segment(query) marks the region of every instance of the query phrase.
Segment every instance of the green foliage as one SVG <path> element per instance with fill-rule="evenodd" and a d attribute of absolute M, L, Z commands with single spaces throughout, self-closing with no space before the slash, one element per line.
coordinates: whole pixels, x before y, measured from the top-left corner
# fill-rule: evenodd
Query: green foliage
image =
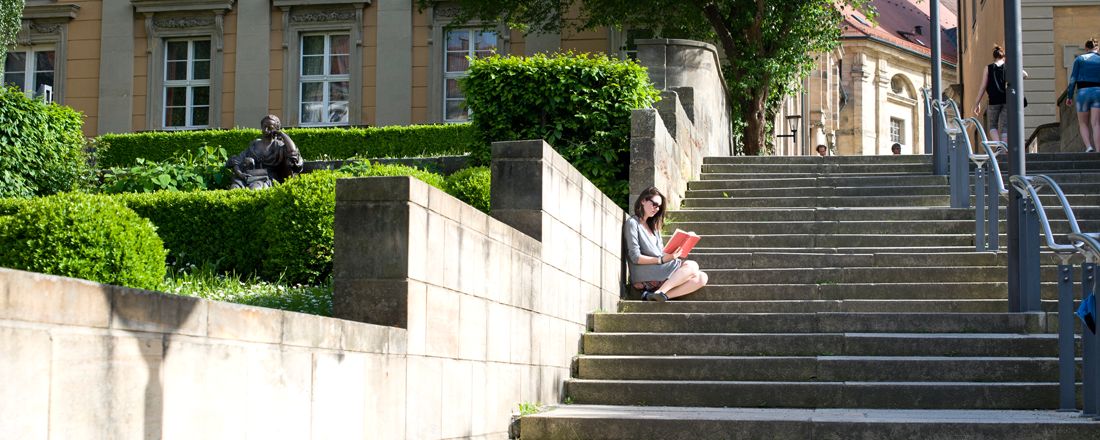
<path fill-rule="evenodd" d="M 625 62 L 602 55 L 568 53 L 554 56 L 510 57 L 493 56 L 473 61 L 466 77 L 461 82 L 480 142 L 471 155 L 477 163 L 489 163 L 489 142 L 528 139 L 544 139 L 610 198 L 625 206 L 628 188 L 630 114 L 632 110 L 651 106 L 659 98 L 659 93 L 650 83 L 645 69 L 632 62 Z"/>
<path fill-rule="evenodd" d="M 211 266 L 199 266 L 197 267 L 182 267 L 168 276 L 165 281 L 163 291 L 179 295 L 198 297 L 205 299 L 271 308 L 323 316 L 332 316 L 332 289 L 331 280 L 322 285 L 316 286 L 291 285 L 281 281 L 269 282 L 254 276 L 243 276 L 233 273 L 223 274 Z"/>
<path fill-rule="evenodd" d="M 490 213 L 490 201 L 491 173 L 489 168 L 483 166 L 467 168 L 446 177 L 445 181 L 446 191 L 462 201 L 486 213 Z"/>
<path fill-rule="evenodd" d="M 77 193 L 66 193 L 32 200 L 24 203 L 13 215 L 0 217 L 0 266 L 57 275 L 81 278 L 104 283 L 154 290 L 162 283 L 165 273 L 165 249 L 153 225 L 122 204 L 108 197 Z"/>
<path fill-rule="evenodd" d="M 252 274 L 259 272 L 267 251 L 267 243 L 260 231 L 264 222 L 264 211 L 271 198 L 272 191 L 233 190 L 235 191 L 162 192 L 121 194 L 114 197 L 156 225 L 159 234 L 168 250 L 171 263 L 178 267 L 210 265 L 219 271 Z"/>
<path fill-rule="evenodd" d="M 141 158 L 136 159 L 136 165 L 129 167 L 113 167 L 107 170 L 103 174 L 100 190 L 107 193 L 170 191 L 193 191 L 211 189 L 228 189 L 232 173 L 224 165 L 228 158 L 225 149 L 206 146 L 199 149 L 196 154 L 189 151 L 169 161 L 163 162 L 147 162 Z"/>
<path fill-rule="evenodd" d="M 25 0 L 0 0 L 0 60 L 6 59 L 7 48 L 15 43 L 15 38 L 21 27 L 21 21 Z M 4 72 L 4 63 L 0 63 L 0 75 Z"/>
<path fill-rule="evenodd" d="M 359 128 L 289 128 L 284 131 L 295 141 L 305 160 L 346 159 L 354 157 L 410 157 L 466 154 L 470 149 L 474 134 L 469 124 L 450 124 Z M 260 137 L 260 130 L 251 128 L 241 128 L 229 130 L 176 131 L 119 134 L 105 134 L 96 139 L 96 155 L 98 166 L 105 167 L 134 165 L 139 157 L 149 162 L 166 161 L 184 152 L 195 151 L 204 146 L 222 148 L 233 154 L 247 148 L 252 140 Z"/>
<path fill-rule="evenodd" d="M 870 18 L 874 18 L 869 0 L 796 0 L 792 1 L 720 0 L 685 2 L 681 0 L 455 0 L 461 7 L 456 23 L 478 20 L 507 23 L 514 28 L 535 31 L 552 31 L 567 27 L 590 29 L 607 26 L 622 29 L 648 29 L 663 38 L 686 38 L 717 43 L 725 55 L 723 59 L 732 61 L 726 70 L 728 91 L 733 105 L 732 118 L 740 120 L 745 154 L 758 154 L 764 145 L 767 116 L 774 113 L 778 101 L 775 97 L 798 90 L 801 82 L 812 66 L 811 54 L 827 52 L 838 45 L 842 18 L 839 7 L 850 6 L 862 11 Z M 421 8 L 431 6 L 435 0 L 416 0 Z"/>
<path fill-rule="evenodd" d="M 263 227 L 257 232 L 262 240 L 267 241 L 267 255 L 264 261 L 262 272 L 267 279 L 277 279 L 281 277 L 290 283 L 317 284 L 331 275 L 334 246 L 335 187 L 337 178 L 347 176 L 337 171 L 322 170 L 301 175 L 271 189 L 271 196 L 265 209 Z"/>
<path fill-rule="evenodd" d="M 536 414 L 542 412 L 544 409 L 543 405 L 536 403 L 527 402 L 523 402 L 518 404 L 518 410 L 520 416 L 524 416 Z"/>
<path fill-rule="evenodd" d="M 354 177 L 387 176 L 412 176 L 441 190 L 447 191 L 444 179 L 441 175 L 409 166 L 397 164 L 371 164 L 367 159 L 343 166 L 340 171 Z"/>
<path fill-rule="evenodd" d="M 52 194 L 76 189 L 82 185 L 89 173 L 83 149 L 82 115 L 70 108 L 29 98 L 17 88 L 0 87 L 0 197 L 29 197 Z"/>

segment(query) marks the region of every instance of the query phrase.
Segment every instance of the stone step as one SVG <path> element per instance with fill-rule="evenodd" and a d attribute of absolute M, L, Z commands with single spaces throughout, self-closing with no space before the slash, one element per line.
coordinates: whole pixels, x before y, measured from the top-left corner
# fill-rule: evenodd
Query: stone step
<path fill-rule="evenodd" d="M 848 312 L 826 313 L 775 313 L 741 314 L 709 313 L 701 314 L 687 313 L 619 314 L 599 313 L 591 315 L 592 330 L 598 332 L 644 332 L 661 333 L 665 332 L 730 333 L 762 332 L 769 333 L 865 332 L 912 333 L 1035 333 L 1044 331 L 1046 314 L 1040 313 L 854 313 Z"/>
<path fill-rule="evenodd" d="M 675 228 L 674 222 L 741 221 L 769 221 L 780 222 L 795 219 L 803 221 L 860 221 L 907 220 L 911 221 L 932 220 L 974 220 L 974 208 L 922 207 L 893 207 L 887 208 L 865 207 L 801 207 L 799 208 L 702 208 L 684 209 L 668 212 L 665 219 L 670 222 L 668 226 Z M 1073 206 L 1075 216 L 1079 219 L 1100 219 L 1100 206 Z M 1062 219 L 1061 207 L 1044 206 L 1051 220 Z M 1004 220 L 1007 209 L 1002 203 L 998 217 Z"/>
<path fill-rule="evenodd" d="M 1050 411 L 971 410 L 895 410 L 867 409 L 856 411 L 845 409 L 726 408 L 583 405 L 566 405 L 521 418 L 519 422 L 519 437 L 523 440 L 575 440 L 678 439 L 706 440 L 751 439 L 799 440 L 822 439 L 978 439 L 1011 438 L 1017 440 L 1057 439 L 1061 440 L 1096 439 L 1098 424 L 1075 414 Z"/>
<path fill-rule="evenodd" d="M 729 164 L 883 164 L 898 164 L 903 163 L 932 165 L 931 155 L 865 156 L 828 156 L 824 157 L 813 155 L 815 156 L 724 156 L 706 157 L 702 160 L 704 165 Z"/>
<path fill-rule="evenodd" d="M 675 228 L 694 232 L 702 236 L 725 234 L 969 234 L 973 234 L 975 230 L 975 220 L 928 220 L 917 222 L 898 220 L 860 221 L 809 221 L 789 220 L 783 221 L 699 222 L 681 221 L 675 224 Z M 1053 233 L 1064 234 L 1070 232 L 1070 222 L 1060 219 L 1052 219 L 1048 217 Z M 1077 225 L 1083 231 L 1100 231 L 1100 220 L 1077 219 Z M 1007 231 L 1007 219 L 1001 219 L 999 223 L 999 231 Z M 674 231 L 666 231 L 664 235 L 669 236 Z"/>
<path fill-rule="evenodd" d="M 819 173 L 797 172 L 776 172 L 766 173 L 744 172 L 718 173 L 704 173 L 700 175 L 700 180 L 728 180 L 751 179 L 781 179 L 802 178 L 827 177 L 869 177 L 892 178 L 902 178 L 912 176 L 927 176 L 932 175 L 927 172 L 919 173 L 897 172 L 883 172 L 850 172 L 842 174 L 836 174 L 824 175 Z"/>
<path fill-rule="evenodd" d="M 670 381 L 569 379 L 566 383 L 566 394 L 572 402 L 581 404 L 676 406 L 800 408 L 868 408 L 891 409 L 1056 409 L 1058 405 L 1058 384 L 1054 382 L 871 382 L 863 381 L 839 382 L 711 381 Z"/>
<path fill-rule="evenodd" d="M 688 355 L 664 356 L 585 355 L 576 359 L 575 379 L 594 380 L 702 381 L 854 382 L 1058 382 L 1058 357 L 868 356 L 692 356 Z"/>
<path fill-rule="evenodd" d="M 940 282 L 994 282 L 1006 279 L 1006 268 L 998 266 L 976 266 L 963 268 L 946 266 L 941 267 L 927 266 L 923 267 L 866 267 L 814 268 L 762 268 L 728 269 L 706 268 L 711 284 L 784 284 L 788 283 L 801 284 L 885 283 L 917 283 L 933 280 Z M 1055 267 L 1048 266 L 1041 268 L 1040 273 L 1044 280 L 1054 280 L 1057 272 Z"/>
<path fill-rule="evenodd" d="M 929 186 L 940 185 L 947 186 L 949 181 L 946 176 L 924 175 L 897 175 L 893 176 L 867 177 L 847 177 L 843 176 L 807 177 L 774 179 L 699 180 L 688 182 L 688 189 L 693 190 L 751 188 L 815 187 L 845 187 L 868 186 Z"/>
<path fill-rule="evenodd" d="M 766 163 L 752 164 L 704 164 L 701 168 L 701 173 L 707 174 L 738 173 L 778 174 L 798 173 L 830 175 L 865 174 L 901 174 L 930 175 L 932 170 L 930 165 L 919 163 L 884 163 L 862 164 L 829 163 L 811 164 L 778 163 L 770 164 Z"/>
<path fill-rule="evenodd" d="M 819 197 L 805 196 L 773 197 L 732 197 L 687 198 L 682 201 L 682 208 L 771 208 L 788 207 L 792 208 L 851 207 L 911 207 L 915 206 L 928 207 L 947 207 L 950 201 L 949 194 L 941 195 L 843 196 L 823 196 Z M 1065 195 L 1070 207 L 1085 206 L 1100 206 L 1100 195 L 1094 194 Z M 1046 209 L 1061 206 L 1054 195 L 1040 195 L 1040 201 Z M 970 205 L 974 207 L 974 198 L 972 194 Z"/>
<path fill-rule="evenodd" d="M 841 253 L 781 252 L 723 253 L 707 253 L 697 249 L 689 255 L 689 259 L 696 261 L 705 269 L 716 268 L 811 268 L 834 267 L 915 267 L 938 266 L 1004 266 L 1007 261 L 1007 253 L 976 252 L 943 253 L 927 254 L 905 253 L 859 253 L 845 254 Z M 1049 262 L 1055 262 L 1055 257 L 1051 256 Z"/>
<path fill-rule="evenodd" d="M 1005 299 L 1007 294 L 1007 271 L 1000 280 L 983 282 L 947 282 L 930 279 L 919 282 L 899 283 L 869 283 L 803 284 L 785 283 L 763 284 L 757 283 L 735 284 L 710 284 L 690 296 L 691 301 L 760 301 L 783 300 L 837 300 L 882 299 L 926 300 L 943 299 Z M 1041 283 L 1040 293 L 1043 300 L 1053 300 L 1057 298 L 1057 284 L 1051 281 Z M 1075 271 L 1076 276 L 1080 277 L 1080 271 Z"/>
<path fill-rule="evenodd" d="M 970 233 L 932 235 L 926 234 L 750 234 L 706 235 L 705 248 L 886 248 L 905 248 L 956 247 L 960 250 L 968 249 L 973 250 L 974 234 Z M 700 245 L 705 244 L 700 240 Z"/>
<path fill-rule="evenodd" d="M 583 335 L 583 353 L 589 355 L 658 355 L 681 356 L 689 355 L 710 356 L 714 355 L 743 356 L 768 354 L 774 356 L 816 356 L 820 355 L 873 356 L 957 356 L 1048 357 L 1057 355 L 1057 334 L 935 333 L 659 333 L 630 333 L 590 332 Z"/>
<path fill-rule="evenodd" d="M 695 300 L 690 296 L 686 296 L 687 300 L 677 300 L 664 303 L 639 301 L 619 301 L 618 312 L 623 313 L 794 313 L 849 312 L 980 313 L 1000 313 L 1008 310 L 1008 302 L 1006 298 L 983 299 L 856 299 L 834 300 L 741 300 L 731 301 Z M 1043 303 L 1044 311 L 1057 312 L 1056 302 Z"/>
<path fill-rule="evenodd" d="M 734 188 L 702 189 L 690 189 L 686 194 L 686 198 L 732 198 L 765 197 L 850 197 L 877 196 L 917 196 L 940 195 L 949 194 L 949 187 L 945 185 L 923 185 L 921 186 L 849 186 L 762 188 L 750 188 L 746 189 Z"/>

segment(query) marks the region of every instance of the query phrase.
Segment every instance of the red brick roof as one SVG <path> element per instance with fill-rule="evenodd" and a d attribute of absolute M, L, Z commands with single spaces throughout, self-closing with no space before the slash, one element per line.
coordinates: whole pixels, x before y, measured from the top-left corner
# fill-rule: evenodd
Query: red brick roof
<path fill-rule="evenodd" d="M 930 0 L 873 0 L 869 3 L 878 11 L 873 24 L 861 13 L 847 6 L 842 9 L 845 18 L 842 31 L 842 38 L 873 38 L 901 48 L 912 50 L 930 57 Z M 957 17 L 950 7 L 945 6 L 950 0 L 940 2 L 941 47 L 943 60 L 952 63 L 957 63 Z"/>

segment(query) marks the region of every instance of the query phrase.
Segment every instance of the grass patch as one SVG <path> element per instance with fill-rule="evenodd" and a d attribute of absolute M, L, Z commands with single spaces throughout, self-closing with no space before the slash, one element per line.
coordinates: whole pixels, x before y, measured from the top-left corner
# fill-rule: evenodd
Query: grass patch
<path fill-rule="evenodd" d="M 525 416 L 539 413 L 539 412 L 543 411 L 544 407 L 537 403 L 525 402 L 518 404 L 519 416 Z"/>
<path fill-rule="evenodd" d="M 326 316 L 332 316 L 332 284 L 330 279 L 322 285 L 291 285 L 280 280 L 273 282 L 264 281 L 254 276 L 240 276 L 234 273 L 220 274 L 211 266 L 205 265 L 200 267 L 192 266 L 171 271 L 165 280 L 162 290 L 167 293 L 213 300 Z"/>

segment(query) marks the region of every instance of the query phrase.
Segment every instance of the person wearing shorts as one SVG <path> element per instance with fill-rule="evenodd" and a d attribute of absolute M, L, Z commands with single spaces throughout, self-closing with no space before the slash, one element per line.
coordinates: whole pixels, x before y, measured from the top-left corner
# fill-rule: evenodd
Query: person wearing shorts
<path fill-rule="evenodd" d="M 1087 52 L 1077 57 L 1074 62 L 1066 91 L 1067 103 L 1076 107 L 1081 138 L 1086 147 L 1085 152 L 1094 152 L 1100 144 L 1100 57 L 1097 53 L 1100 45 L 1094 37 L 1085 43 Z"/>
<path fill-rule="evenodd" d="M 1007 142 L 1007 114 L 1006 95 L 1007 86 L 1005 78 L 1005 52 L 999 45 L 995 45 L 993 52 L 994 62 L 988 65 L 984 71 L 973 111 L 976 116 L 981 116 L 981 100 L 987 93 L 989 97 L 988 108 L 986 112 L 986 123 L 989 133 L 989 140 Z M 1022 76 L 1027 79 L 1028 75 L 1025 70 Z"/>

